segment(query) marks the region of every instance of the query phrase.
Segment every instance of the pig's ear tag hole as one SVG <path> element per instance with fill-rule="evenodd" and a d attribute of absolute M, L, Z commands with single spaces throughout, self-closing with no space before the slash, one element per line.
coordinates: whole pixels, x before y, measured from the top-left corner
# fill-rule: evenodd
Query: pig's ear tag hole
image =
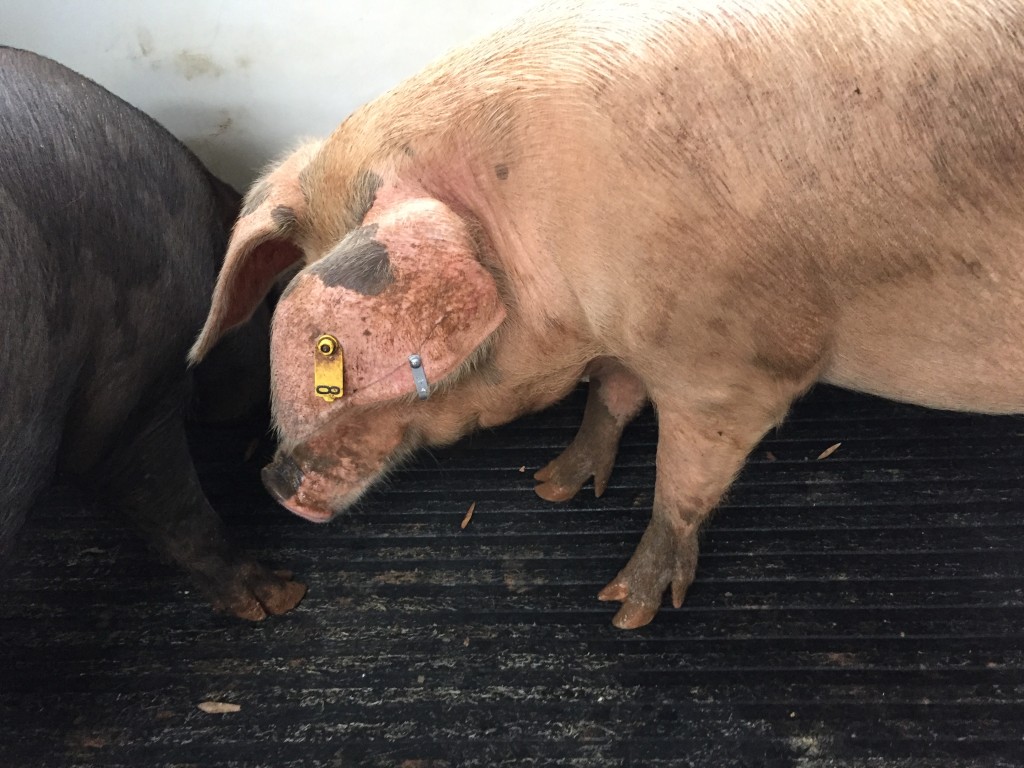
<path fill-rule="evenodd" d="M 342 396 L 344 389 L 343 381 L 344 377 L 343 353 L 340 345 L 335 337 L 325 334 L 317 339 L 314 352 L 314 378 L 315 394 L 329 403 Z"/>
<path fill-rule="evenodd" d="M 421 356 L 414 354 L 409 357 L 409 362 L 416 390 L 417 395 L 420 400 L 426 400 L 429 396 L 429 384 L 424 371 Z"/>

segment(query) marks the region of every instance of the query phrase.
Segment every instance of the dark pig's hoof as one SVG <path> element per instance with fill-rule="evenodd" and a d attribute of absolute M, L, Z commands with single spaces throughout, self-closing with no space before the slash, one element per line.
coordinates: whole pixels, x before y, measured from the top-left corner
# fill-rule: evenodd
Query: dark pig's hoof
<path fill-rule="evenodd" d="M 261 621 L 269 615 L 280 615 L 296 607 L 307 592 L 307 586 L 292 579 L 292 574 L 287 571 L 272 571 L 253 561 L 244 561 L 238 564 L 228 581 L 212 588 L 214 609 L 251 621 Z"/>

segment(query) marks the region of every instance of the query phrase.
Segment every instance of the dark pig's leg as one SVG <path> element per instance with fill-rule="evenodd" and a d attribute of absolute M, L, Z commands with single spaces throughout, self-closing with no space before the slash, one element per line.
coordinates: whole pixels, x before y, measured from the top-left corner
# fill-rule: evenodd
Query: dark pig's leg
<path fill-rule="evenodd" d="M 0 342 L 0 573 L 8 565 L 19 530 L 22 526 L 27 512 L 54 475 L 70 394 L 61 379 L 51 380 L 50 370 L 56 363 L 64 374 L 70 376 L 76 371 L 75 364 L 62 359 L 59 345 L 56 351 L 40 295 L 29 288 L 36 275 L 29 274 L 19 292 L 14 290 L 19 280 L 0 286 L 3 301 L 0 305 L 0 328 L 3 338 Z M 3 237 L 18 234 L 17 221 L 12 224 L 0 215 L 0 264 L 6 265 L 20 255 L 5 249 Z"/>
<path fill-rule="evenodd" d="M 0 414 L 0 512 L 0 574 L 4 571 L 10 562 L 18 532 L 23 525 L 26 513 L 53 475 L 61 433 L 59 421 L 44 417 L 34 418 L 16 410 L 6 410 Z"/>
<path fill-rule="evenodd" d="M 215 608 L 249 620 L 261 620 L 269 614 L 281 614 L 296 606 L 305 594 L 306 586 L 274 573 L 254 560 L 235 551 L 224 536 L 219 518 L 204 495 L 189 453 L 183 422 L 178 410 L 172 406 L 153 408 L 154 415 L 136 430 L 134 437 L 121 442 L 111 457 L 95 470 L 95 477 L 102 479 L 95 488 L 101 497 L 123 510 L 152 545 L 187 571 L 196 585 L 208 596 Z"/>
<path fill-rule="evenodd" d="M 646 402 L 646 394 L 643 384 L 620 364 L 610 360 L 599 360 L 594 363 L 589 371 L 590 379 L 588 397 L 581 427 L 569 447 L 559 456 L 533 475 L 541 483 L 534 489 L 540 497 L 550 501 L 565 501 L 576 495 L 586 481 L 593 477 L 595 495 L 599 497 L 604 493 L 614 465 L 620 438 L 625 427 L 639 412 Z"/>

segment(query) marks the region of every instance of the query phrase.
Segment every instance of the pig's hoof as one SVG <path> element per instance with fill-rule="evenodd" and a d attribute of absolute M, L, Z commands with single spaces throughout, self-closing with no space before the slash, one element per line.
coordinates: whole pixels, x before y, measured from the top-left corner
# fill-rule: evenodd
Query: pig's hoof
<path fill-rule="evenodd" d="M 292 573 L 285 571 L 272 572 L 256 562 L 247 562 L 239 565 L 232 578 L 218 590 L 213 600 L 215 609 L 251 621 L 261 621 L 269 615 L 281 615 L 297 606 L 307 591 L 306 585 L 292 580 Z"/>
<path fill-rule="evenodd" d="M 535 487 L 536 494 L 547 501 L 558 502 L 567 501 L 575 496 L 589 479 L 593 476 L 595 496 L 600 497 L 606 489 L 614 464 L 615 454 L 580 446 L 574 442 L 559 456 L 536 473 L 534 477 L 540 484 Z"/>
<path fill-rule="evenodd" d="M 669 525 L 654 517 L 646 530 L 636 551 L 626 566 L 598 595 L 598 599 L 604 601 L 618 601 L 623 603 L 612 622 L 617 628 L 634 629 L 645 625 L 652 621 L 661 606 L 665 591 L 671 586 L 672 604 L 679 608 L 695 575 L 697 556 L 696 534 L 677 534 L 672 532 Z"/>
<path fill-rule="evenodd" d="M 621 629 L 635 629 L 650 623 L 656 615 L 661 605 L 661 596 L 664 591 L 664 587 L 653 596 L 639 591 L 629 583 L 621 572 L 617 577 L 598 593 L 598 599 L 604 601 L 620 601 L 622 605 L 612 620 L 613 625 Z"/>

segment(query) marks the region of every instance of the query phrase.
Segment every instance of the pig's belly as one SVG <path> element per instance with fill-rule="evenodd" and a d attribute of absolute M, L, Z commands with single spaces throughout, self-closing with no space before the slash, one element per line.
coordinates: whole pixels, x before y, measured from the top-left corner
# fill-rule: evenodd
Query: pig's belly
<path fill-rule="evenodd" d="M 1002 279 L 987 280 L 980 286 L 976 278 L 957 279 L 941 286 L 932 281 L 911 287 L 895 285 L 882 287 L 849 303 L 840 316 L 832 356 L 822 378 L 827 382 L 865 392 L 936 408 L 994 413 L 1024 413 L 1024 284 L 1018 276 L 1003 275 Z"/>

